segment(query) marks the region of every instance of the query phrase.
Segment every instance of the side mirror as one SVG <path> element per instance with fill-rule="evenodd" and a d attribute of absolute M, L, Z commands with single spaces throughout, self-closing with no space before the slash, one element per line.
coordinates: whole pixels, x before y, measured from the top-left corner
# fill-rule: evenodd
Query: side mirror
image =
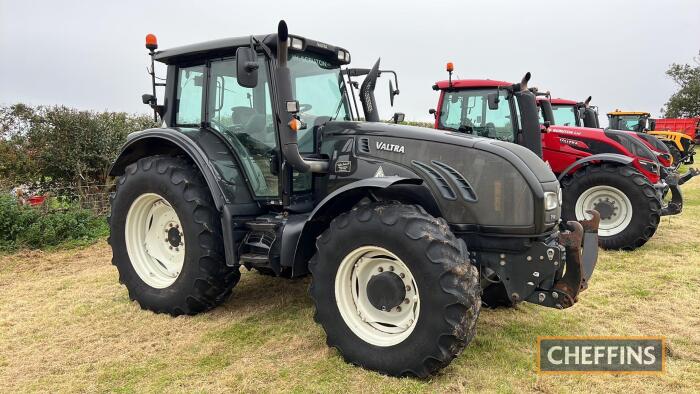
<path fill-rule="evenodd" d="M 239 47 L 236 51 L 237 80 L 239 85 L 246 88 L 253 88 L 257 86 L 258 80 L 258 70 L 259 66 L 257 62 L 257 53 L 251 47 Z"/>
<path fill-rule="evenodd" d="M 394 124 L 395 122 L 395 124 L 403 122 L 405 118 L 405 114 L 403 113 L 397 113 L 399 112 L 395 113 L 394 114 L 392 118 Z"/>
<path fill-rule="evenodd" d="M 143 94 L 142 96 L 142 100 L 143 104 L 150 105 L 154 105 L 157 103 L 156 98 L 153 94 Z"/>
<path fill-rule="evenodd" d="M 436 116 L 436 110 L 432 108 L 428 110 L 429 114 L 433 115 L 434 119 Z"/>
<path fill-rule="evenodd" d="M 496 91 L 496 93 L 491 93 L 487 95 L 488 106 L 489 110 L 497 110 L 499 107 L 500 97 L 499 99 L 499 95 Z"/>
<path fill-rule="evenodd" d="M 389 84 L 389 89 L 390 103 L 392 107 L 394 102 L 394 97 L 399 94 L 399 90 L 398 89 L 394 89 L 392 81 L 390 79 Z"/>

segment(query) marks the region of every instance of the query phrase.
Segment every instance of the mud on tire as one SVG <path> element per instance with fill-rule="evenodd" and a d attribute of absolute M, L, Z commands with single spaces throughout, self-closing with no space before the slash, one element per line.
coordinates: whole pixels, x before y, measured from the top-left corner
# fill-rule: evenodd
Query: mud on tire
<path fill-rule="evenodd" d="M 207 186 L 197 168 L 183 159 L 165 156 L 153 156 L 140 159 L 126 167 L 124 175 L 118 179 L 115 192 L 111 197 L 111 211 L 109 219 L 111 233 L 109 241 L 113 252 L 112 264 L 119 270 L 119 281 L 127 287 L 131 299 L 137 301 L 143 309 L 174 315 L 191 315 L 211 309 L 225 301 L 240 278 L 238 267 L 228 267 L 225 262 L 220 219 Z M 145 283 L 135 271 L 127 251 L 125 232 L 126 217 L 133 202 L 140 196 L 147 193 L 153 193 L 163 197 L 172 206 L 181 222 L 186 243 L 184 262 L 180 273 L 172 284 L 164 288 L 154 288 Z"/>
<path fill-rule="evenodd" d="M 470 264 L 465 243 L 453 235 L 444 219 L 432 217 L 421 206 L 382 202 L 358 206 L 334 219 L 327 230 L 317 240 L 317 252 L 308 265 L 313 276 L 310 290 L 316 309 L 314 319 L 325 329 L 328 345 L 337 349 L 347 362 L 388 375 L 425 377 L 448 365 L 474 337 L 481 303 L 477 269 Z M 420 310 L 410 335 L 398 343 L 386 346 L 374 345 L 360 338 L 344 319 L 338 307 L 336 278 L 343 260 L 355 250 L 367 245 L 380 247 L 397 256 L 410 271 L 419 293 Z"/>
<path fill-rule="evenodd" d="M 576 218 L 575 207 L 577 200 L 586 190 L 598 186 L 611 186 L 619 190 L 627 196 L 631 203 L 632 217 L 628 225 L 620 232 L 614 235 L 606 236 L 599 234 L 599 246 L 605 249 L 622 250 L 632 250 L 642 246 L 652 237 L 656 230 L 660 221 L 661 204 L 652 185 L 646 177 L 632 167 L 609 164 L 587 166 L 562 180 L 563 195 L 562 220 L 579 220 L 584 218 Z"/>

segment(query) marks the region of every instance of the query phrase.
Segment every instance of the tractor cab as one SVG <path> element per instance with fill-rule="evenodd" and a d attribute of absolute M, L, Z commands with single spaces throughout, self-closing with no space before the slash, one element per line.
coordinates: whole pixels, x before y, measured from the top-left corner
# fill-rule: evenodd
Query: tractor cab
<path fill-rule="evenodd" d="M 607 114 L 609 122 L 609 128 L 617 130 L 621 130 L 637 132 L 645 132 L 654 129 L 654 122 L 650 117 L 650 113 L 646 112 L 624 111 L 617 110 Z"/>

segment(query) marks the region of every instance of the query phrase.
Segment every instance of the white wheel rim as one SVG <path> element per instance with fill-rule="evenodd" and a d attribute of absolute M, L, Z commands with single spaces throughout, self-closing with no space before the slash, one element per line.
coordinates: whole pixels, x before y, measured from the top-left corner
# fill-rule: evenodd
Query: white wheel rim
<path fill-rule="evenodd" d="M 611 208 L 611 212 L 601 212 L 601 219 L 598 231 L 598 234 L 602 236 L 612 236 L 620 233 L 626 229 L 632 220 L 633 212 L 632 205 L 629 199 L 623 192 L 616 188 L 609 186 L 595 186 L 583 192 L 578 198 L 575 205 L 575 213 L 578 220 L 590 219 L 585 212 L 587 210 L 595 209 L 598 204 L 604 204 Z"/>
<path fill-rule="evenodd" d="M 159 195 L 152 193 L 148 193 L 140 196 L 134 200 L 127 214 L 125 229 L 125 237 L 127 252 L 133 268 L 143 282 L 152 287 L 160 289 L 168 287 L 176 281 L 183 267 L 185 255 L 185 245 L 184 230 L 178 216 L 169 202 Z"/>
<path fill-rule="evenodd" d="M 374 246 L 363 246 L 349 253 L 341 262 L 335 278 L 335 296 L 340 313 L 346 324 L 354 334 L 364 341 L 373 345 L 385 347 L 399 344 L 408 337 L 416 326 L 420 309 L 420 301 L 415 279 L 408 268 L 397 256 L 386 249 Z M 369 301 L 366 290 L 369 281 L 373 276 L 385 271 L 393 272 L 400 277 L 406 287 L 406 293 L 404 301 L 399 306 L 388 311 L 383 311 L 376 308 Z"/>

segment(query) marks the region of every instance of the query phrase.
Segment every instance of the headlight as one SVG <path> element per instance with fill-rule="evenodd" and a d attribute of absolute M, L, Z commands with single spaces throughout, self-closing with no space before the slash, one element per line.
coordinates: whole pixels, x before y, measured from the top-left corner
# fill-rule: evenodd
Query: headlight
<path fill-rule="evenodd" d="M 545 192 L 544 195 L 545 211 L 548 211 L 556 209 L 559 205 L 560 193 L 554 192 Z"/>

